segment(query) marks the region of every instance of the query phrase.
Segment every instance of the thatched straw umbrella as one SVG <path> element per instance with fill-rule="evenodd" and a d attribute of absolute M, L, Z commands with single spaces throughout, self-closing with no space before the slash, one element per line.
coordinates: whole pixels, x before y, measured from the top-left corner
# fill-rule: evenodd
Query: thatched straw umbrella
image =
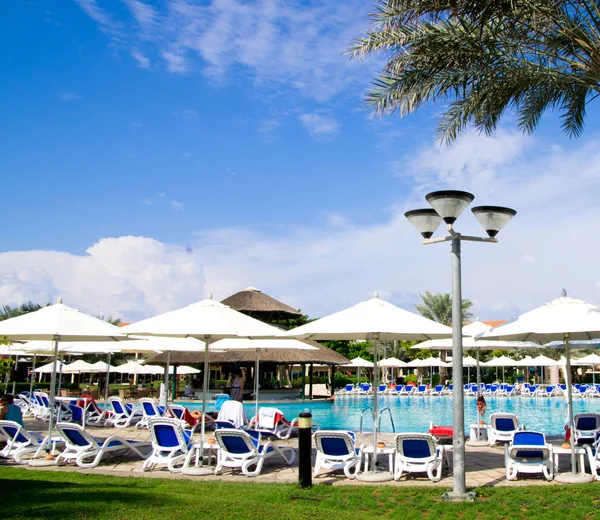
<path fill-rule="evenodd" d="M 238 311 L 265 322 L 270 323 L 276 320 L 288 320 L 301 316 L 301 312 L 283 303 L 253 287 L 249 287 L 228 297 L 220 302 Z"/>

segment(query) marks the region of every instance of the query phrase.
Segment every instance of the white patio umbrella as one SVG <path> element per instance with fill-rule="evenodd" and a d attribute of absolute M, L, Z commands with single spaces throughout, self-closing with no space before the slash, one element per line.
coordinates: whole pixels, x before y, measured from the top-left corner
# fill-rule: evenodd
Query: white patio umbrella
<path fill-rule="evenodd" d="M 463 366 L 468 368 L 472 368 L 476 367 L 478 363 L 476 359 L 471 356 L 466 356 L 464 357 L 463 358 Z"/>
<path fill-rule="evenodd" d="M 115 367 L 103 361 L 98 361 L 92 364 L 93 372 L 93 373 L 97 373 L 114 372 L 115 368 Z"/>
<path fill-rule="evenodd" d="M 488 367 L 497 367 L 495 368 L 502 367 L 502 378 L 503 384 L 505 381 L 505 367 L 513 367 L 517 366 L 517 360 L 508 357 L 503 355 L 499 357 L 493 358 L 481 364 Z M 496 377 L 498 375 L 496 370 Z"/>
<path fill-rule="evenodd" d="M 115 367 L 113 371 L 115 373 L 127 374 L 132 375 L 155 375 L 162 374 L 164 371 L 163 367 L 156 365 L 144 365 L 134 361 L 129 361 L 126 363 Z"/>
<path fill-rule="evenodd" d="M 357 370 L 357 384 L 360 385 L 360 376 L 361 368 L 373 368 L 374 366 L 373 362 L 371 362 L 359 356 L 352 359 L 350 363 L 339 365 L 343 367 L 356 368 Z"/>
<path fill-rule="evenodd" d="M 378 345 L 380 340 L 424 340 L 436 338 L 450 337 L 452 333 L 450 328 L 399 308 L 390 303 L 376 297 L 347 309 L 288 331 L 283 336 L 303 339 L 342 340 L 368 340 L 374 342 L 374 375 L 377 376 Z M 373 432 L 373 455 L 370 474 L 358 476 L 365 480 L 389 480 L 389 475 L 376 473 L 377 446 L 377 418 L 378 414 L 377 381 L 374 381 Z"/>
<path fill-rule="evenodd" d="M 36 368 L 34 370 L 35 373 L 47 374 L 51 374 L 53 371 L 54 362 L 51 362 Z M 60 369 L 63 365 L 63 364 L 59 359 L 56 364 L 57 368 Z"/>
<path fill-rule="evenodd" d="M 422 359 L 416 358 L 406 364 L 408 368 L 430 368 L 430 386 L 433 387 L 432 383 L 433 379 L 433 367 L 451 367 L 452 365 L 441 360 L 441 359 L 431 356 L 430 358 Z"/>
<path fill-rule="evenodd" d="M 570 341 L 594 339 L 600 336 L 600 307 L 591 304 L 577 299 L 568 298 L 564 289 L 561 297 L 556 299 L 551 302 L 519 316 L 516 320 L 500 326 L 482 334 L 481 339 L 524 340 L 544 342 L 560 340 L 565 342 L 566 367 L 569 426 L 573 433 L 573 419 L 570 352 Z M 567 482 L 589 480 L 582 475 L 576 475 L 575 453 L 573 435 L 570 436 L 572 473 L 568 475 L 558 475 L 557 479 Z"/>
<path fill-rule="evenodd" d="M 72 363 L 68 364 L 64 364 L 62 367 L 62 373 L 67 374 L 83 373 L 90 372 L 94 370 L 94 365 L 83 360 L 79 359 Z"/>
<path fill-rule="evenodd" d="M 379 366 L 383 367 L 384 368 L 405 368 L 407 365 L 407 363 L 394 357 L 389 357 L 391 358 L 386 358 L 382 360 L 379 362 Z M 387 375 L 387 370 L 386 373 Z"/>
<path fill-rule="evenodd" d="M 259 372 L 260 354 L 261 350 L 278 349 L 305 350 L 318 350 L 318 348 L 311 345 L 306 342 L 293 339 L 257 339 L 233 338 L 226 338 L 213 343 L 210 347 L 211 351 L 217 350 L 220 351 L 237 351 L 256 350 L 255 373 L 254 381 L 255 385 L 254 391 L 255 403 L 255 417 L 258 417 L 259 378 L 258 377 Z"/>
<path fill-rule="evenodd" d="M 127 339 L 116 326 L 62 304 L 59 299 L 59 303 L 42 308 L 36 311 L 0 322 L 0 335 L 14 341 L 44 340 L 53 342 L 53 350 L 54 362 L 52 374 L 50 393 L 50 410 L 48 430 L 48 435 L 44 443 L 50 442 L 54 415 L 54 400 L 56 388 L 56 364 L 58 355 L 59 341 L 118 341 Z"/>
<path fill-rule="evenodd" d="M 210 344 L 220 339 L 241 337 L 250 339 L 269 338 L 276 337 L 280 331 L 276 328 L 245 315 L 211 299 L 207 299 L 180 309 L 170 312 L 126 326 L 121 329 L 124 333 L 135 335 L 183 338 L 195 338 L 204 342 L 205 357 L 201 433 L 201 446 L 203 446 L 205 434 L 206 395 L 208 384 L 208 353 Z M 212 471 L 199 468 L 193 473 L 199 475 L 210 475 Z M 162 351 L 169 351 L 166 347 Z"/>
<path fill-rule="evenodd" d="M 177 373 L 183 375 L 189 375 L 196 374 L 200 373 L 200 370 L 186 365 L 181 365 L 177 367 Z"/>
<path fill-rule="evenodd" d="M 593 370 L 591 371 L 593 378 L 592 384 L 596 385 L 595 384 L 595 372 L 593 368 L 596 365 L 600 365 L 600 356 L 594 353 L 589 355 L 572 361 L 572 364 L 583 366 L 591 366 Z"/>

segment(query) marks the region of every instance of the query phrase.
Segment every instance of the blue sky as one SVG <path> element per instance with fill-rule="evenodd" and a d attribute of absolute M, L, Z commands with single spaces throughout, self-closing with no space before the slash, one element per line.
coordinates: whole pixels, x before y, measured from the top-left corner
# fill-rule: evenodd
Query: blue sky
<path fill-rule="evenodd" d="M 440 107 L 429 107 L 406 119 L 373 119 L 361 100 L 380 62 L 353 63 L 341 54 L 348 43 L 367 27 L 371 1 L 330 2 L 142 0 L 31 0 L 0 5 L 0 66 L 3 70 L 0 169 L 3 173 L 5 224 L 0 257 L 0 303 L 52 299 L 61 294 L 69 304 L 135 319 L 174 308 L 213 294 L 220 299 L 251 284 L 316 316 L 356 303 L 375 292 L 410 310 L 421 291 L 449 291 L 449 258 L 420 246 L 418 236 L 401 217 L 403 211 L 422 205 L 423 194 L 434 189 L 452 188 L 474 190 L 478 203 L 510 205 L 519 210 L 519 218 L 499 237 L 507 242 L 494 249 L 466 246 L 472 276 L 465 275 L 465 296 L 474 299 L 481 318 L 507 318 L 573 288 L 573 295 L 595 300 L 600 286 L 593 260 L 597 247 L 587 243 L 583 263 L 574 273 L 559 240 L 573 251 L 581 248 L 600 217 L 593 209 L 600 178 L 595 159 L 598 148 L 597 104 L 590 106 L 586 131 L 580 140 L 570 140 L 561 133 L 556 115 L 548 114 L 534 137 L 522 136 L 509 114 L 494 139 L 468 132 L 454 147 L 439 147 L 432 134 Z M 471 216 L 466 228 L 478 232 Z"/>

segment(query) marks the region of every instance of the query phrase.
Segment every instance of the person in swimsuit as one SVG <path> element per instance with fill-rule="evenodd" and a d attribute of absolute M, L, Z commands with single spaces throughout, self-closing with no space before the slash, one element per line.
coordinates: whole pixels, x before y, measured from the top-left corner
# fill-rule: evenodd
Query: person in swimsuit
<path fill-rule="evenodd" d="M 241 370 L 237 370 L 235 373 L 235 378 L 232 385 L 230 392 L 230 397 L 234 400 L 242 402 L 243 398 L 244 381 Z"/>
<path fill-rule="evenodd" d="M 0 420 L 5 420 L 12 421 L 16 422 L 22 426 L 24 426 L 23 421 L 21 410 L 18 406 L 14 404 L 14 397 L 10 394 L 6 394 L 0 398 Z"/>

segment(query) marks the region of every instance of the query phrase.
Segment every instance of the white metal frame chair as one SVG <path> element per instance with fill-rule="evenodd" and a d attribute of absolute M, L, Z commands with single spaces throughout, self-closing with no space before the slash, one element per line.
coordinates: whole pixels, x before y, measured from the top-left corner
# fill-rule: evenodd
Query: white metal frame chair
<path fill-rule="evenodd" d="M 159 407 L 153 399 L 149 398 L 141 398 L 139 401 L 142 408 L 142 412 L 143 416 L 141 420 L 134 426 L 137 428 L 148 428 L 148 423 L 150 419 L 155 419 L 163 417 L 164 413 L 164 407 Z"/>
<path fill-rule="evenodd" d="M 434 482 L 438 482 L 441 478 L 441 474 L 445 455 L 445 450 L 443 446 L 437 444 L 433 435 L 424 433 L 401 433 L 395 436 L 396 448 L 396 454 L 394 468 L 394 479 L 399 480 L 403 473 L 426 473 L 429 479 Z"/>
<path fill-rule="evenodd" d="M 600 432 L 600 414 L 596 413 L 581 413 L 575 415 L 573 419 L 574 429 L 574 441 L 579 444 L 593 444 L 595 443 Z"/>
<path fill-rule="evenodd" d="M 506 476 L 507 480 L 512 480 L 516 479 L 518 473 L 522 473 L 533 474 L 540 473 L 550 482 L 553 478 L 554 465 L 553 462 L 553 449 L 551 444 L 547 443 L 543 433 L 531 431 L 518 431 L 513 434 L 513 438 L 510 443 L 505 445 L 505 456 Z"/>
<path fill-rule="evenodd" d="M 6 440 L 6 445 L 0 452 L 0 457 L 11 458 L 18 464 L 25 464 L 27 461 L 22 458 L 26 455 L 32 454 L 34 458 L 39 456 L 44 450 L 47 444 L 45 436 L 36 432 L 30 432 L 18 423 L 13 421 L 2 420 L 0 423 L 0 433 Z M 50 451 L 53 455 L 56 450 L 57 446 L 64 444 L 62 437 L 52 437 L 50 443 Z"/>
<path fill-rule="evenodd" d="M 117 428 L 124 428 L 136 423 L 143 419 L 143 414 L 141 411 L 133 409 L 133 405 L 125 403 L 120 397 L 110 397 L 108 401 L 114 414 L 106 420 L 107 424 L 111 424 Z"/>
<path fill-rule="evenodd" d="M 317 451 L 313 476 L 316 477 L 322 469 L 327 469 L 333 471 L 342 469 L 347 478 L 354 478 L 360 467 L 363 455 L 364 444 L 357 448 L 355 442 L 355 436 L 353 432 L 330 430 L 322 430 L 314 433 L 313 437 L 315 441 Z"/>

